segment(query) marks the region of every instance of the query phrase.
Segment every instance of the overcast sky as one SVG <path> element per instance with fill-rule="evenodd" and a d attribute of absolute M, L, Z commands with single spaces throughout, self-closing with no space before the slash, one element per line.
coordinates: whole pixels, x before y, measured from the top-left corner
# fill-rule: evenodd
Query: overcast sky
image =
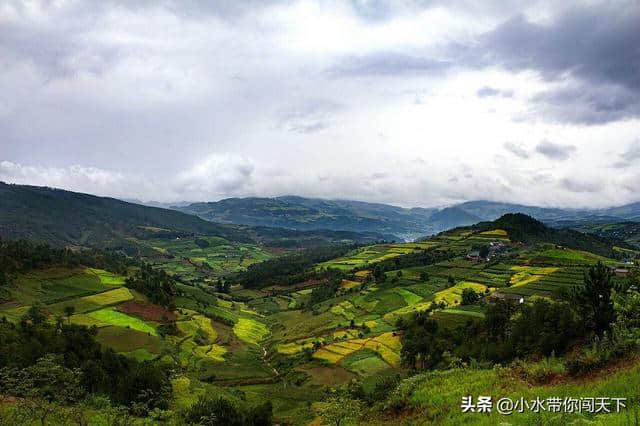
<path fill-rule="evenodd" d="M 0 0 L 0 181 L 51 186 L 102 195 L 160 201 L 213 200 L 235 196 L 298 195 L 386 202 L 406 206 L 435 206 L 476 198 L 550 206 L 604 206 L 640 201 L 640 1 L 615 2 L 535 1 L 341 0 L 331 1 L 201 0 L 110 0 L 88 1 L 44 0 Z"/>

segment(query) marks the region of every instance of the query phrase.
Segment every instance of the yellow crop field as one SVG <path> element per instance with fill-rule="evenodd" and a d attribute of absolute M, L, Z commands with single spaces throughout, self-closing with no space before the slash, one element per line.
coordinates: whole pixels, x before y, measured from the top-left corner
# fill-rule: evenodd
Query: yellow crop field
<path fill-rule="evenodd" d="M 364 278 L 371 275 L 371 271 L 367 270 L 363 270 L 355 272 L 355 276 L 360 278 Z"/>
<path fill-rule="evenodd" d="M 399 351 L 401 348 L 401 343 L 399 335 L 394 335 L 394 332 L 388 332 L 380 335 L 374 338 L 373 337 L 373 341 L 378 342 L 386 346 L 395 351 Z"/>
<path fill-rule="evenodd" d="M 485 235 L 501 237 L 506 237 L 509 235 L 508 234 L 505 230 L 501 229 L 495 229 L 493 230 L 485 231 L 480 233 L 480 235 Z"/>
<path fill-rule="evenodd" d="M 346 290 L 360 286 L 361 284 L 360 282 L 343 279 L 341 282 L 340 287 L 341 289 Z"/>
<path fill-rule="evenodd" d="M 344 357 L 364 348 L 372 350 L 378 353 L 382 359 L 390 365 L 395 367 L 399 365 L 401 360 L 399 355 L 400 345 L 400 340 L 399 336 L 394 336 L 392 332 L 387 332 L 375 337 L 367 339 L 354 339 L 347 341 L 333 343 L 319 349 L 314 353 L 313 358 L 322 359 L 334 364 L 340 361 Z"/>
<path fill-rule="evenodd" d="M 233 307 L 233 302 L 218 298 L 216 302 L 218 306 L 225 308 L 230 309 Z"/>
<path fill-rule="evenodd" d="M 265 324 L 257 320 L 246 318 L 240 318 L 233 328 L 234 332 L 238 338 L 248 343 L 258 344 L 261 341 L 269 334 L 269 330 Z"/>
<path fill-rule="evenodd" d="M 381 343 L 371 340 L 364 346 L 378 353 L 384 361 L 388 363 L 391 366 L 396 367 L 400 365 L 401 360 L 400 355 Z"/>
<path fill-rule="evenodd" d="M 541 267 L 519 266 L 514 266 L 510 269 L 517 272 L 511 277 L 510 282 L 512 287 L 524 286 L 525 285 L 539 280 L 545 276 L 553 273 L 561 269 L 557 267 Z"/>
<path fill-rule="evenodd" d="M 293 355 L 303 351 L 308 348 L 313 348 L 313 344 L 312 342 L 301 344 L 294 342 L 282 344 L 277 345 L 277 352 L 284 355 Z"/>
<path fill-rule="evenodd" d="M 225 362 L 223 355 L 227 353 L 227 349 L 219 345 L 214 344 L 209 346 L 199 346 L 194 349 L 194 353 L 198 356 L 202 358 L 209 359 L 218 362 Z"/>
<path fill-rule="evenodd" d="M 120 287 L 120 288 L 89 296 L 82 297 L 81 299 L 88 302 L 103 306 L 116 304 L 131 300 L 134 298 L 129 289 L 124 287 Z"/>
<path fill-rule="evenodd" d="M 214 342 L 217 337 L 217 332 L 213 327 L 210 319 L 203 315 L 196 315 L 192 318 L 197 324 L 207 335 L 209 341 Z"/>
<path fill-rule="evenodd" d="M 440 291 L 435 294 L 435 301 L 438 303 L 442 301 L 446 302 L 449 305 L 453 305 L 460 304 L 462 297 L 462 291 L 466 288 L 470 288 L 479 293 L 484 293 L 488 286 L 482 284 L 473 282 L 466 281 L 457 284 L 454 286 L 444 290 Z"/>
<path fill-rule="evenodd" d="M 335 364 L 341 360 L 344 356 L 340 354 L 333 352 L 330 351 L 324 348 L 321 348 L 314 353 L 313 357 L 315 358 L 324 360 L 330 363 Z"/>
<path fill-rule="evenodd" d="M 353 329 L 347 329 L 349 330 L 345 330 L 335 331 L 333 334 L 333 338 L 336 339 L 352 339 L 357 337 L 358 333 L 358 331 Z"/>

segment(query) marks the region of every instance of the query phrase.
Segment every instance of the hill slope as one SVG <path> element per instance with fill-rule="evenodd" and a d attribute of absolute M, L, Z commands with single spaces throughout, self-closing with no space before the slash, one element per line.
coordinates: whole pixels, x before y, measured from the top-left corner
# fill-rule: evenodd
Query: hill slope
<path fill-rule="evenodd" d="M 316 244 L 336 240 L 351 240 L 361 242 L 381 240 L 386 237 L 375 232 L 364 235 L 352 232 L 341 233 L 318 231 L 304 233 L 281 229 L 255 228 L 215 223 L 178 211 L 134 204 L 115 199 L 43 187 L 4 184 L 0 182 L 0 237 L 10 239 L 22 238 L 61 246 L 65 245 L 120 248 L 135 244 L 135 239 L 156 238 L 172 238 L 199 235 L 213 235 L 237 242 L 256 242 L 273 241 L 282 246 L 292 245 L 299 240 L 311 241 Z"/>

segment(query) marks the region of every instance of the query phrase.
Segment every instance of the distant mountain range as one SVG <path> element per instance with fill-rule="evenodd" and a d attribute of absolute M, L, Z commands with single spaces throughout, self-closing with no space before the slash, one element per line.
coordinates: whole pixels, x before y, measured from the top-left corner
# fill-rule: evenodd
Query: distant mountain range
<path fill-rule="evenodd" d="M 283 196 L 272 198 L 230 198 L 215 202 L 202 202 L 172 207 L 184 212 L 194 214 L 204 219 L 219 223 L 273 226 L 301 230 L 321 229 L 346 230 L 361 232 L 375 232 L 395 235 L 402 239 L 410 240 L 423 236 L 434 234 L 453 227 L 470 225 L 482 221 L 494 220 L 508 213 L 525 213 L 553 227 L 574 227 L 584 223 L 604 223 L 626 221 L 640 221 L 640 202 L 617 207 L 602 209 L 567 209 L 539 207 L 489 201 L 471 201 L 443 208 L 404 208 L 385 204 L 343 200 L 329 200 L 291 196 Z"/>
<path fill-rule="evenodd" d="M 7 184 L 0 182 L 0 238 L 11 239 L 26 239 L 43 242 L 58 246 L 117 248 L 135 252 L 139 247 L 137 241 L 150 238 L 177 238 L 182 236 L 215 235 L 237 242 L 259 243 L 280 247 L 306 247 L 338 241 L 369 243 L 385 239 L 393 239 L 394 235 L 385 235 L 375 232 L 355 232 L 348 230 L 297 230 L 259 226 L 214 223 L 179 211 L 136 204 L 115 199 L 45 187 Z"/>
<path fill-rule="evenodd" d="M 232 198 L 219 201 L 184 204 L 169 209 L 149 206 L 108 198 L 43 187 L 0 183 L 0 238 L 24 238 L 61 245 L 104 247 L 131 247 L 137 239 L 164 237 L 168 238 L 183 235 L 218 235 L 233 241 L 262 243 L 281 247 L 310 246 L 336 241 L 350 241 L 368 243 L 379 240 L 412 240 L 448 229 L 496 219 L 507 213 L 525 213 L 551 226 L 559 228 L 577 228 L 585 224 L 640 222 L 640 203 L 605 209 L 562 209 L 537 207 L 487 201 L 471 201 L 443 208 L 405 208 L 384 204 L 345 200 L 329 200 L 289 196 L 270 198 Z"/>

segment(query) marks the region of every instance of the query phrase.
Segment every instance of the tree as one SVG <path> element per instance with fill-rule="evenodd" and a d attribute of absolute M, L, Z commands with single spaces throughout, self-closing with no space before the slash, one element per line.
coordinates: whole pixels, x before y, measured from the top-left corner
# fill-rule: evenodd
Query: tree
<path fill-rule="evenodd" d="M 599 335 L 608 330 L 611 324 L 615 319 L 615 312 L 611 296 L 611 292 L 613 288 L 612 273 L 609 268 L 601 262 L 599 262 L 590 268 L 588 272 L 584 274 L 584 286 L 576 288 L 573 293 L 573 298 L 575 305 L 581 316 L 584 324 Z"/>
<path fill-rule="evenodd" d="M 420 271 L 420 280 L 423 281 L 428 281 L 429 279 L 429 275 L 426 271 L 422 271 L 421 273 Z"/>
<path fill-rule="evenodd" d="M 443 352 L 450 349 L 450 343 L 449 336 L 445 336 L 445 330 L 440 329 L 437 322 L 429 317 L 429 311 L 416 313 L 406 324 L 402 340 L 402 350 L 401 355 L 404 364 L 415 369 L 418 366 L 422 369 L 435 367 L 441 360 Z"/>
<path fill-rule="evenodd" d="M 479 247 L 479 257 L 482 258 L 487 258 L 489 254 L 489 246 L 485 244 Z"/>
<path fill-rule="evenodd" d="M 479 300 L 481 296 L 477 293 L 471 288 L 464 288 L 462 292 L 461 301 L 461 305 L 469 305 L 473 304 Z"/>
<path fill-rule="evenodd" d="M 70 322 L 70 317 L 74 314 L 75 310 L 75 307 L 72 305 L 68 305 L 64 307 L 64 313 L 67 318 L 68 322 Z"/>
<path fill-rule="evenodd" d="M 44 323 L 47 317 L 42 304 L 36 301 L 29 309 L 22 319 L 25 321 L 31 322 L 32 324 L 36 325 Z"/>
<path fill-rule="evenodd" d="M 507 333 L 511 317 L 515 311 L 515 307 L 509 302 L 502 300 L 496 300 L 494 304 L 489 305 L 485 314 L 485 326 L 490 336 L 495 339 L 503 339 Z"/>
<path fill-rule="evenodd" d="M 320 414 L 327 424 L 338 426 L 357 419 L 360 412 L 361 406 L 360 401 L 349 398 L 340 396 L 341 397 L 332 397 L 325 402 L 320 410 Z"/>

